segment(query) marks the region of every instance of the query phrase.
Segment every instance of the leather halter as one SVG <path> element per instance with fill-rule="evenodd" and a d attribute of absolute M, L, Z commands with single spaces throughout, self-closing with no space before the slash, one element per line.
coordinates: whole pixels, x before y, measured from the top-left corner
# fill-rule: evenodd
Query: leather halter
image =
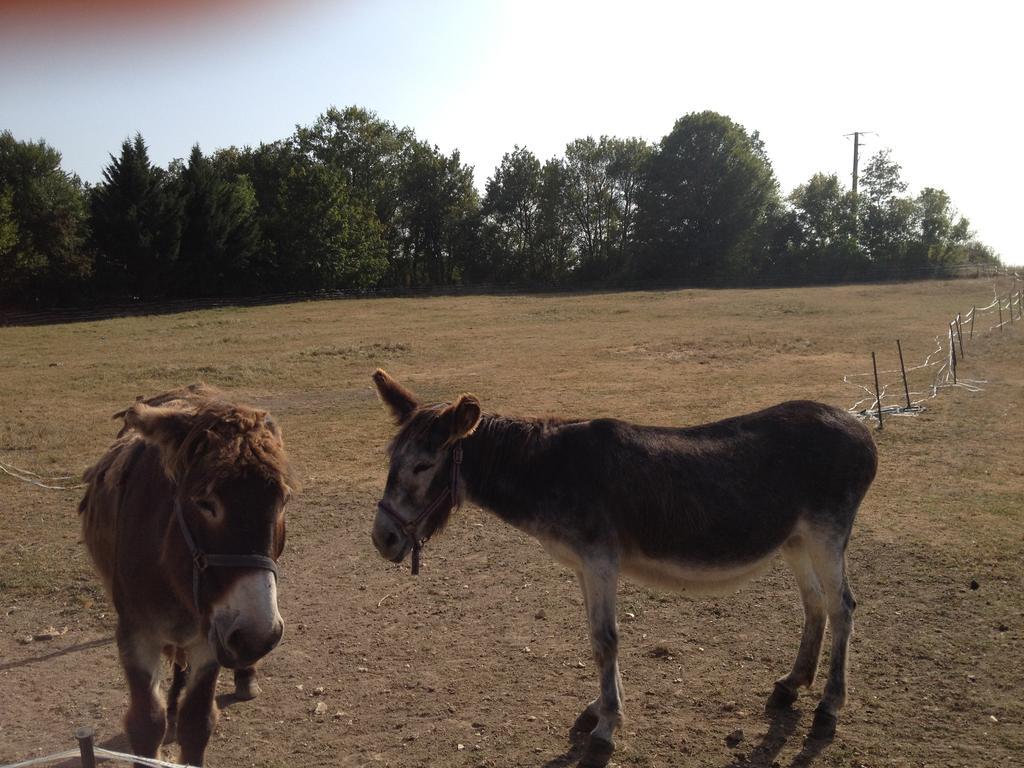
<path fill-rule="evenodd" d="M 378 501 L 378 510 L 390 517 L 413 543 L 411 569 L 412 575 L 418 575 L 420 568 L 420 556 L 423 545 L 429 540 L 431 533 L 421 538 L 417 537 L 416 532 L 420 525 L 440 511 L 450 512 L 458 508 L 459 504 L 457 488 L 463 456 L 461 441 L 456 441 L 451 452 L 452 461 L 449 485 L 412 520 L 406 521 L 384 500 Z"/>
<path fill-rule="evenodd" d="M 181 532 L 191 554 L 193 566 L 193 597 L 196 611 L 200 614 L 200 590 L 202 574 L 210 567 L 226 567 L 253 568 L 267 570 L 273 573 L 276 582 L 279 578 L 277 563 L 271 558 L 266 556 L 253 554 L 247 555 L 207 554 L 198 546 L 190 531 L 186 522 L 180 501 L 175 498 L 174 509 Z"/>

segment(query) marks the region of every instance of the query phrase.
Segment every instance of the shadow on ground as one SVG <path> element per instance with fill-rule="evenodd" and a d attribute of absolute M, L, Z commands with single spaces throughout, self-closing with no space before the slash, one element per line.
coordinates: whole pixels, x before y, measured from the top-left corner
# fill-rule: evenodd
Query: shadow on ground
<path fill-rule="evenodd" d="M 769 721 L 769 729 L 749 755 L 737 756 L 723 768 L 769 768 L 779 765 L 778 756 L 795 732 L 802 718 L 802 711 L 793 709 L 786 709 L 773 712 L 765 716 Z M 789 764 L 790 768 L 809 768 L 820 755 L 832 742 L 834 737 L 818 738 L 807 736 L 801 750 Z"/>

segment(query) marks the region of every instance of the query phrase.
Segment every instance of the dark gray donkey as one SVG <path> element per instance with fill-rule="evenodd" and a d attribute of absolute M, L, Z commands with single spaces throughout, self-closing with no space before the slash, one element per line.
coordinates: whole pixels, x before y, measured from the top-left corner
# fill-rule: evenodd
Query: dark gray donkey
<path fill-rule="evenodd" d="M 476 397 L 462 394 L 453 404 L 425 405 L 380 369 L 372 376 L 380 396 L 400 426 L 390 448 L 390 469 L 371 535 L 381 556 L 399 563 L 412 551 L 414 573 L 418 570 L 421 547 L 463 501 L 475 503 L 539 540 L 554 558 L 575 571 L 582 586 L 594 656 L 600 672 L 600 694 L 578 717 L 574 728 L 590 735 L 580 766 L 604 766 L 613 752 L 613 736 L 623 721 L 622 688 L 617 662 L 616 589 L 620 573 L 642 582 L 688 592 L 728 592 L 760 572 L 780 553 L 795 575 L 806 617 L 794 669 L 776 682 L 767 707 L 784 708 L 795 702 L 799 686 L 810 687 L 815 677 L 827 617 L 832 629 L 829 676 L 811 728 L 815 737 L 831 737 L 846 694 L 847 653 L 855 605 L 846 577 L 845 552 L 856 512 L 875 475 L 878 457 L 869 429 L 845 412 L 812 401 L 787 402 L 755 413 L 690 428 L 647 427 L 610 419 L 582 421 L 512 418 L 482 413 Z"/>

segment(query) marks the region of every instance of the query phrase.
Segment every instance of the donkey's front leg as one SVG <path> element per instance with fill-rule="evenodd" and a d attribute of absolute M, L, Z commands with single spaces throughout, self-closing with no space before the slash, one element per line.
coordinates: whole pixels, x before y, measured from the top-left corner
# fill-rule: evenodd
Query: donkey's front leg
<path fill-rule="evenodd" d="M 579 764 L 587 768 L 605 766 L 614 751 L 614 735 L 621 725 L 623 719 L 621 682 L 617 663 L 618 633 L 616 614 L 616 594 L 619 567 L 617 557 L 610 555 L 591 557 L 584 561 L 581 575 L 593 652 L 600 676 L 600 697 L 589 706 L 580 719 L 589 713 L 597 715 L 597 722 L 591 731 L 585 754 Z"/>
<path fill-rule="evenodd" d="M 120 658 L 129 688 L 129 707 L 124 719 L 125 730 L 133 753 L 141 757 L 155 758 L 166 731 L 166 712 L 164 703 L 159 694 L 160 673 L 162 669 L 162 645 L 157 641 L 129 627 L 125 620 L 119 620 L 116 635 Z M 141 764 L 136 763 L 136 768 L 141 768 Z"/>
<path fill-rule="evenodd" d="M 207 745 L 216 723 L 218 713 L 215 700 L 216 685 L 221 667 L 203 643 L 200 647 L 190 649 L 190 671 L 178 717 L 178 742 L 180 746 L 180 761 L 189 765 L 202 766 Z"/>

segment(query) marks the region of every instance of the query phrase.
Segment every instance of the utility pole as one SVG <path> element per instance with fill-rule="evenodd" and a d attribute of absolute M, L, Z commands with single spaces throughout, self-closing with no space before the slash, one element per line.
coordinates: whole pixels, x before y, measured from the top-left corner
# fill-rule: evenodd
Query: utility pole
<path fill-rule="evenodd" d="M 854 132 L 851 134 L 846 134 L 847 137 L 853 136 L 853 159 L 852 182 L 852 192 L 855 199 L 858 191 L 858 175 L 859 153 L 859 147 L 862 145 L 860 139 L 861 136 L 868 133 L 875 133 L 872 131 Z"/>
<path fill-rule="evenodd" d="M 858 131 L 851 134 L 846 134 L 847 137 L 853 136 L 853 159 L 852 182 L 852 208 L 854 231 L 854 238 L 855 242 L 859 240 L 859 215 L 858 210 L 859 206 L 858 193 L 858 177 L 859 149 L 861 145 L 860 139 L 862 135 L 876 132 L 870 131 Z"/>

